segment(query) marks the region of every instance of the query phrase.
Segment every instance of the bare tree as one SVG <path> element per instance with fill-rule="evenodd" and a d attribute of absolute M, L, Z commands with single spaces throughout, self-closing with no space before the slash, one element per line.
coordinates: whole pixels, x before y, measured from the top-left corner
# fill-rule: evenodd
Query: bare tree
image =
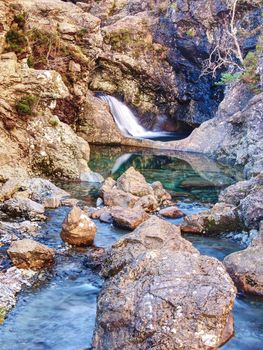
<path fill-rule="evenodd" d="M 202 75 L 211 74 L 214 78 L 218 70 L 225 67 L 229 67 L 238 68 L 239 72 L 244 70 L 243 65 L 244 61 L 237 35 L 236 18 L 237 5 L 239 0 L 227 0 L 230 9 L 230 13 L 223 18 L 222 23 L 222 28 L 220 28 L 221 32 L 214 47 L 211 52 L 208 59 L 204 61 L 203 66 Z"/>

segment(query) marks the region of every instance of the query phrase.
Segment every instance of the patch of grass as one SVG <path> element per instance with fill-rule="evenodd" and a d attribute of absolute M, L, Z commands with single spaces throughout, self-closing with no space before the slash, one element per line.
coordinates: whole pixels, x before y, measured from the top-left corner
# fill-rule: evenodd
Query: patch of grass
<path fill-rule="evenodd" d="M 34 66 L 34 60 L 32 55 L 30 55 L 27 59 L 27 64 L 29 68 L 33 68 Z"/>
<path fill-rule="evenodd" d="M 21 53 L 27 46 L 27 40 L 24 34 L 16 30 L 12 29 L 6 33 L 5 39 L 8 45 L 8 48 L 17 53 Z"/>
<path fill-rule="evenodd" d="M 259 72 L 258 74 L 257 69 L 258 61 L 257 52 L 249 52 L 245 58 L 244 61 L 244 66 L 245 70 L 241 76 L 241 79 L 251 87 L 253 91 L 257 92 L 258 87 L 260 79 Z"/>
<path fill-rule="evenodd" d="M 24 116 L 33 115 L 35 105 L 37 101 L 37 97 L 33 95 L 27 95 L 29 96 L 25 96 L 15 102 L 15 107 L 17 112 L 20 116 Z"/>
<path fill-rule="evenodd" d="M 53 127 L 55 128 L 56 127 L 59 125 L 59 121 L 56 119 L 58 118 L 52 117 L 49 119 L 49 124 Z"/>
<path fill-rule="evenodd" d="M 49 64 L 49 59 L 54 59 L 58 55 L 60 47 L 60 40 L 59 36 L 55 33 L 45 32 L 46 31 L 41 31 L 37 28 L 33 28 L 28 35 L 31 48 L 32 49 L 31 62 L 34 68 L 38 69 L 42 69 L 46 68 Z"/>

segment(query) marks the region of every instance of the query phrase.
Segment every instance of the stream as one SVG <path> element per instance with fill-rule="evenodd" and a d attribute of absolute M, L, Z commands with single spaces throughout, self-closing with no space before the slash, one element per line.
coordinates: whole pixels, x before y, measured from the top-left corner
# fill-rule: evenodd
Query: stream
<path fill-rule="evenodd" d="M 87 348 L 91 345 L 96 313 L 96 298 L 102 286 L 103 282 L 98 273 L 91 270 L 87 264 L 87 251 L 93 248 L 65 250 L 59 235 L 64 217 L 70 209 L 65 207 L 61 207 L 47 212 L 48 219 L 42 226 L 42 234 L 40 241 L 57 250 L 56 264 L 50 273 L 49 278 L 33 288 L 27 290 L 19 295 L 17 305 L 9 314 L 4 324 L 0 328 L 0 350 L 74 350 Z M 221 190 L 231 184 L 242 179 L 242 170 L 222 165 L 202 156 L 187 155 L 173 152 L 156 153 L 151 150 L 142 150 L 117 147 L 92 147 L 91 153 L 90 168 L 106 176 L 118 177 L 132 165 L 143 174 L 148 182 L 161 181 L 165 188 L 169 190 L 181 210 L 188 214 L 196 213 L 205 210 L 215 203 Z M 221 348 L 227 350 L 263 350 L 263 302 L 238 294 L 234 308 L 235 336 Z M 198 235 L 185 235 L 202 254 L 213 256 L 221 260 L 228 254 L 246 248 L 246 243 L 241 234 L 234 235 L 224 234 L 220 236 L 207 237 Z M 59 186 L 70 192 L 73 197 L 81 199 L 89 205 L 95 205 L 98 188 L 97 184 L 58 183 Z M 127 232 L 96 220 L 97 232 L 95 243 L 96 247 L 108 247 Z M 168 220 L 177 224 L 181 219 Z"/>

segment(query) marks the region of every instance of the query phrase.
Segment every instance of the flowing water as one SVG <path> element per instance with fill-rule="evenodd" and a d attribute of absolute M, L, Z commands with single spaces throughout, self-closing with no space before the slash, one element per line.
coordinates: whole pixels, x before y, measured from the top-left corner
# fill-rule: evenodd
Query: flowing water
<path fill-rule="evenodd" d="M 91 270 L 87 262 L 86 256 L 89 249 L 73 249 L 69 251 L 65 250 L 59 236 L 61 224 L 69 209 L 65 207 L 48 211 L 48 220 L 42 226 L 43 237 L 41 241 L 48 245 L 57 249 L 56 265 L 52 270 L 48 279 L 35 288 L 25 291 L 19 296 L 17 307 L 11 311 L 4 325 L 0 327 L 0 350 L 70 350 L 83 349 L 90 346 L 95 322 L 96 304 L 96 299 L 103 282 L 97 273 Z M 90 165 L 92 170 L 100 172 L 105 176 L 112 175 L 115 179 L 130 166 L 134 166 L 143 173 L 149 182 L 160 180 L 178 202 L 178 206 L 187 214 L 195 213 L 208 208 L 210 204 L 216 201 L 220 190 L 230 184 L 242 179 L 242 174 L 238 170 L 220 165 L 204 157 L 175 154 L 154 154 L 149 151 L 135 151 L 130 149 L 97 147 L 92 149 Z M 240 294 L 237 298 L 234 309 L 235 327 L 236 336 L 221 348 L 225 350 L 263 350 L 263 303 L 252 298 L 247 298 Z M 214 256 L 221 260 L 227 255 L 245 247 L 242 242 L 226 235 L 211 237 L 206 237 L 194 235 L 185 236 L 204 254 Z M 123 235 L 124 231 L 103 223 L 96 221 L 98 231 L 95 243 L 97 247 L 107 247 Z M 94 205 L 98 190 L 97 185 L 79 184 L 60 184 L 74 196 L 86 201 L 88 205 Z M 177 223 L 181 220 L 170 220 Z"/>
<path fill-rule="evenodd" d="M 168 140 L 172 140 L 181 139 L 187 136 L 187 133 L 182 131 L 174 132 L 170 132 L 158 130 L 154 131 L 150 131 L 143 127 L 140 123 L 138 118 L 134 114 L 130 108 L 116 98 L 112 96 L 101 94 L 98 95 L 103 100 L 108 103 L 113 117 L 117 126 L 123 135 L 127 137 L 143 138 L 150 139 L 156 139 L 164 141 Z"/>

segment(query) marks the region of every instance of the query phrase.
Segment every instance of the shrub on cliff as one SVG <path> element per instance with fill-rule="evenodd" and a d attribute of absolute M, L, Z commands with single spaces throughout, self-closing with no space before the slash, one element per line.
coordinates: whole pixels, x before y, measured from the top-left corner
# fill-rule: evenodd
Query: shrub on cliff
<path fill-rule="evenodd" d="M 37 97 L 33 95 L 27 95 L 29 96 L 25 96 L 17 100 L 16 99 L 15 106 L 16 110 L 19 115 L 21 116 L 25 116 L 32 115 L 34 111 L 34 107 L 35 107 L 37 101 Z"/>

